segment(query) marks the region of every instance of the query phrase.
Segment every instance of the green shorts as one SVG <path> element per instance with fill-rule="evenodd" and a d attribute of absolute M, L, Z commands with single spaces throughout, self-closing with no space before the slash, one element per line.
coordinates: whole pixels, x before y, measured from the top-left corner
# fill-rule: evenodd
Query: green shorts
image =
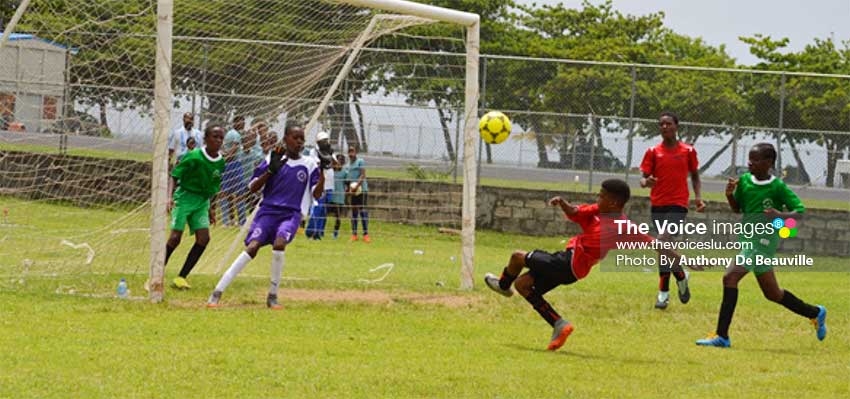
<path fill-rule="evenodd" d="M 759 264 L 757 261 L 757 256 L 771 259 L 775 257 L 775 252 L 772 253 L 760 251 L 753 249 L 744 249 L 735 257 L 735 264 L 744 268 L 749 272 L 752 272 L 757 277 L 773 269 L 773 265 L 769 265 Z"/>
<path fill-rule="evenodd" d="M 174 207 L 171 212 L 171 222 L 170 229 L 177 231 L 183 231 L 187 222 L 190 229 L 190 234 L 194 234 L 196 230 L 204 229 L 208 229 L 210 224 L 209 218 L 210 200 L 204 196 L 178 189 L 174 196 Z"/>

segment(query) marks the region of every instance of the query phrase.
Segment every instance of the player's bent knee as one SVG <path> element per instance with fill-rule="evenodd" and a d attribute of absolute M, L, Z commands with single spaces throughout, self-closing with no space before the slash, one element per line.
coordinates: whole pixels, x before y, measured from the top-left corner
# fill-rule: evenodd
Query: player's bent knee
<path fill-rule="evenodd" d="M 782 299 L 783 295 L 783 291 L 764 291 L 763 294 L 766 299 L 772 302 L 779 303 Z"/>
<path fill-rule="evenodd" d="M 511 256 L 511 261 L 514 263 L 519 263 L 524 264 L 525 258 L 528 252 L 516 250 L 518 251 L 514 251 L 512 255 Z"/>
<path fill-rule="evenodd" d="M 737 287 L 738 282 L 740 277 L 736 274 L 730 273 L 728 273 L 724 275 L 722 280 L 724 287 L 728 287 L 732 288 Z"/>
<path fill-rule="evenodd" d="M 533 280 L 528 275 L 524 275 L 519 278 L 515 281 L 514 285 L 518 293 L 524 297 L 529 296 L 533 290 Z"/>

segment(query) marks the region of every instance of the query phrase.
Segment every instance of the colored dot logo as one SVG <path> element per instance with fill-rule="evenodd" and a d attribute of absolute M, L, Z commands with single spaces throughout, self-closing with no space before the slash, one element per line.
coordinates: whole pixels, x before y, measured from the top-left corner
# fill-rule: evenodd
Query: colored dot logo
<path fill-rule="evenodd" d="M 771 223 L 778 231 L 779 236 L 784 239 L 794 237 L 797 235 L 798 230 L 796 226 L 796 220 L 792 218 L 783 219 L 779 218 L 775 218 Z"/>

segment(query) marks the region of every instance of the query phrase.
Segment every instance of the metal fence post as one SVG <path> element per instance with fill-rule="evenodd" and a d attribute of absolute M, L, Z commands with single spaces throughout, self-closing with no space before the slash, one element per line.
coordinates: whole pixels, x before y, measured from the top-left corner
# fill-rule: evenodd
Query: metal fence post
<path fill-rule="evenodd" d="M 593 175 L 594 167 L 595 149 L 595 145 L 597 130 L 597 125 L 594 119 L 594 115 L 592 113 L 590 116 L 591 127 L 590 148 L 590 152 L 588 170 L 588 192 L 593 192 Z"/>
<path fill-rule="evenodd" d="M 782 143 L 784 132 L 784 110 L 786 91 L 785 87 L 786 81 L 786 75 L 783 71 L 781 75 L 780 100 L 779 107 L 779 119 L 778 124 L 779 130 L 777 138 L 777 162 L 778 168 L 777 173 L 782 176 L 783 163 L 782 160 Z"/>
<path fill-rule="evenodd" d="M 737 176 L 737 163 L 738 141 L 738 129 L 736 124 L 732 128 L 732 150 L 730 166 L 731 168 L 731 176 Z"/>
<path fill-rule="evenodd" d="M 421 124 L 419 124 L 418 129 L 417 149 L 417 153 L 416 158 L 418 159 L 422 158 L 421 157 L 422 137 L 423 129 Z"/>
<path fill-rule="evenodd" d="M 628 183 L 633 155 L 633 145 L 634 123 L 634 111 L 636 96 L 636 66 L 632 64 L 631 71 L 631 90 L 629 112 L 629 126 L 627 139 L 627 154 L 625 176 L 626 183 L 627 181 Z"/>
<path fill-rule="evenodd" d="M 201 86 L 201 92 L 199 112 L 199 116 L 198 129 L 203 130 L 204 112 L 204 102 L 206 95 L 207 66 L 208 58 L 208 45 L 204 42 L 203 49 L 202 79 Z"/>
<path fill-rule="evenodd" d="M 487 108 L 486 99 L 487 64 L 487 58 L 481 56 L 481 64 L 482 72 L 480 77 L 481 81 L 479 96 L 481 105 L 478 110 L 483 110 Z M 482 152 L 484 144 L 483 139 L 481 139 L 479 134 L 478 146 L 477 171 L 477 180 L 476 178 L 477 185 L 481 185 Z"/>
<path fill-rule="evenodd" d="M 459 144 L 459 139 L 461 127 L 461 118 L 463 114 L 463 109 L 457 109 L 455 116 L 456 125 L 455 138 L 455 143 L 454 147 L 455 149 L 455 153 L 453 161 L 453 183 L 457 185 L 458 171 L 458 161 L 459 157 L 458 155 L 460 151 Z"/>

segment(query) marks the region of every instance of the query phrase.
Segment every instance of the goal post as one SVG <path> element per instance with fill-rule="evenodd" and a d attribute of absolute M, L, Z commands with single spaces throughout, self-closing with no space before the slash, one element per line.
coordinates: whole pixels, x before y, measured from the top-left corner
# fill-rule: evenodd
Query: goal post
<path fill-rule="evenodd" d="M 466 52 L 464 93 L 463 168 L 461 255 L 460 287 L 465 290 L 473 288 L 476 200 L 475 148 L 477 133 L 479 82 L 478 70 L 480 17 L 476 14 L 400 0 L 339 0 L 331 2 L 369 9 L 378 10 L 463 26 L 466 30 L 465 46 Z M 173 112 L 171 83 L 174 0 L 157 0 L 157 32 L 154 128 L 154 154 L 151 213 L 150 300 L 157 303 L 163 299 L 163 287 L 166 233 L 166 219 L 168 169 L 167 140 Z M 312 115 L 308 127 L 312 127 L 345 76 L 361 48 L 368 40 L 370 32 L 364 31 L 344 50 L 349 52 L 348 58 Z M 374 16 L 366 29 L 371 32 L 377 20 Z"/>
<path fill-rule="evenodd" d="M 166 249 L 168 210 L 167 212 L 169 171 L 168 142 L 171 123 L 172 103 L 171 71 L 172 65 L 173 0 L 157 0 L 156 50 L 154 100 L 154 137 L 151 189 L 151 246 L 149 292 L 150 302 L 157 303 L 163 301 L 164 289 L 165 247 Z"/>
<path fill-rule="evenodd" d="M 358 6 L 405 14 L 466 26 L 466 68 L 464 110 L 465 118 L 463 141 L 463 175 L 462 220 L 461 240 L 462 246 L 461 289 L 472 289 L 474 280 L 474 260 L 477 175 L 475 171 L 476 164 L 474 151 L 478 128 L 479 70 L 480 34 L 480 16 L 476 14 L 402 0 L 340 0 L 346 3 Z"/>

